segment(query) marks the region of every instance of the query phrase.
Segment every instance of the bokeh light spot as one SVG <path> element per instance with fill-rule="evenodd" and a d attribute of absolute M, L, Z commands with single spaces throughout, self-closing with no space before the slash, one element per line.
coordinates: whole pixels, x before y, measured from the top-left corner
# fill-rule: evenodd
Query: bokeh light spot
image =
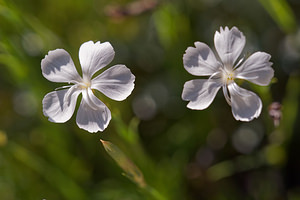
<path fill-rule="evenodd" d="M 241 152 L 239 153 L 247 154 L 251 153 L 258 145 L 260 142 L 262 138 L 262 133 L 251 128 L 251 127 L 246 126 L 242 126 L 233 134 L 232 139 L 232 141 L 233 145 L 237 151 Z"/>

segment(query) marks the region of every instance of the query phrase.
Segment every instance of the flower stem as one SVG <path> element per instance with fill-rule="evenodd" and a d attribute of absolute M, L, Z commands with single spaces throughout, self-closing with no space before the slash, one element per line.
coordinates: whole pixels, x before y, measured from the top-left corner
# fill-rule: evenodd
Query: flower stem
<path fill-rule="evenodd" d="M 154 188 L 148 185 L 144 188 L 145 190 L 145 191 L 151 195 L 154 199 L 159 200 L 166 200 L 168 199 L 164 196 Z"/>

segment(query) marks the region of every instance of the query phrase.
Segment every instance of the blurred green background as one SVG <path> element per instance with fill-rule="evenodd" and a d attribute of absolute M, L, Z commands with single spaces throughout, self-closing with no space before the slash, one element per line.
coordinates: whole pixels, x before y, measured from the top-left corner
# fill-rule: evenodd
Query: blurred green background
<path fill-rule="evenodd" d="M 242 200 L 263 199 L 282 200 L 286 199 L 295 200 L 300 199 L 300 79 L 299 75 L 300 61 L 300 0 L 294 0 L 143 0 L 117 0 L 111 1 L 95 0 L 0 0 L 0 200 L 64 199 L 71 200 L 98 199 L 103 200 L 136 200 L 140 199 L 181 200 Z M 68 51 L 79 69 L 78 52 L 81 43 L 88 41 L 110 41 L 116 52 L 115 58 L 111 64 L 126 64 L 136 77 L 135 88 L 131 96 L 121 103 L 102 96 L 101 100 L 112 110 L 113 118 L 108 127 L 103 133 L 91 134 L 78 128 L 74 116 L 64 124 L 51 123 L 43 116 L 41 101 L 45 94 L 64 84 L 51 83 L 42 76 L 40 63 L 49 50 L 62 48 Z M 194 111 L 186 108 L 187 102 L 180 100 L 184 82 L 196 78 L 183 69 L 182 57 L 187 47 L 192 46 L 195 41 L 201 41 L 213 48 L 213 35 L 221 26 L 237 26 L 244 34 L 247 40 L 243 55 L 249 55 L 257 50 L 271 53 L 275 77 L 270 86 L 260 87 L 244 82 L 243 86 L 256 92 L 262 99 L 264 108 L 260 117 L 248 123 L 235 121 L 221 91 L 210 107 L 202 111 Z M 110 141 L 117 146 L 131 161 L 131 165 L 139 168 L 150 188 L 143 188 L 122 174 L 122 170 L 106 152 L 99 139 Z M 279 126 L 274 126 L 274 121 L 269 114 L 270 110 L 281 117 Z M 278 107 L 270 106 L 272 102 L 280 102 Z"/>

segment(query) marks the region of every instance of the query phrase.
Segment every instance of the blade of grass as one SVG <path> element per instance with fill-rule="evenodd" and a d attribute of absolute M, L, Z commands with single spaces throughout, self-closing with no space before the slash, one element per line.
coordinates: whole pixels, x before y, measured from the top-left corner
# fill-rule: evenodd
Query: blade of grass
<path fill-rule="evenodd" d="M 289 5 L 286 0 L 259 0 L 259 1 L 265 9 L 270 15 L 273 19 L 278 25 L 285 33 L 290 33 L 296 30 L 297 26 L 297 24 L 294 13 Z"/>
<path fill-rule="evenodd" d="M 125 172 L 124 175 L 147 193 L 151 195 L 154 199 L 161 200 L 166 200 L 166 198 L 159 193 L 156 189 L 150 186 L 145 182 L 143 174 L 139 168 L 120 150 L 117 146 L 110 142 L 102 140 L 100 140 L 104 147 L 106 151 L 124 172 Z"/>

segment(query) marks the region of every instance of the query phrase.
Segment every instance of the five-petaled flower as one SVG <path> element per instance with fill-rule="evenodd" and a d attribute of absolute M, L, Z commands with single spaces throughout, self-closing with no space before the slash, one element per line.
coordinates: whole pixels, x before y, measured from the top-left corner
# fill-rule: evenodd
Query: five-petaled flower
<path fill-rule="evenodd" d="M 74 113 L 78 96 L 82 93 L 82 99 L 76 117 L 76 122 L 79 127 L 90 132 L 103 131 L 108 125 L 111 118 L 111 113 L 107 106 L 94 95 L 93 90 L 95 89 L 112 99 L 119 101 L 126 99 L 131 93 L 134 87 L 135 76 L 131 72 L 125 65 L 116 65 L 109 68 L 96 77 L 93 77 L 97 71 L 102 69 L 111 62 L 114 57 L 115 53 L 113 48 L 109 42 L 102 43 L 89 41 L 82 44 L 79 50 L 79 59 L 82 70 L 82 78 L 78 73 L 71 57 L 64 49 L 57 49 L 49 52 L 41 62 L 41 67 L 43 76 L 50 81 L 55 82 L 64 82 L 69 84 L 45 95 L 43 102 L 43 112 L 52 122 L 61 123 L 68 121 Z"/>
<path fill-rule="evenodd" d="M 220 32 L 216 31 L 214 38 L 215 47 L 219 57 L 219 59 L 217 59 L 213 52 L 205 43 L 199 42 L 195 42 L 195 47 L 188 47 L 183 57 L 184 68 L 192 75 L 210 77 L 207 79 L 198 79 L 187 81 L 184 85 L 182 96 L 183 100 L 189 101 L 187 107 L 191 109 L 202 110 L 208 107 L 212 102 L 221 86 L 225 97 L 229 105 L 231 105 L 233 115 L 236 120 L 246 121 L 250 121 L 259 116 L 262 108 L 262 103 L 259 97 L 254 93 L 238 86 L 234 81 L 234 79 L 244 79 L 259 85 L 265 86 L 269 84 L 274 74 L 274 71 L 271 67 L 272 63 L 268 61 L 272 58 L 269 54 L 262 52 L 257 52 L 253 54 L 247 59 L 245 61 L 242 59 L 237 62 L 237 60 L 241 53 L 245 45 L 246 40 L 244 35 L 235 27 L 229 30 L 228 26 L 224 30 L 221 26 Z"/>

